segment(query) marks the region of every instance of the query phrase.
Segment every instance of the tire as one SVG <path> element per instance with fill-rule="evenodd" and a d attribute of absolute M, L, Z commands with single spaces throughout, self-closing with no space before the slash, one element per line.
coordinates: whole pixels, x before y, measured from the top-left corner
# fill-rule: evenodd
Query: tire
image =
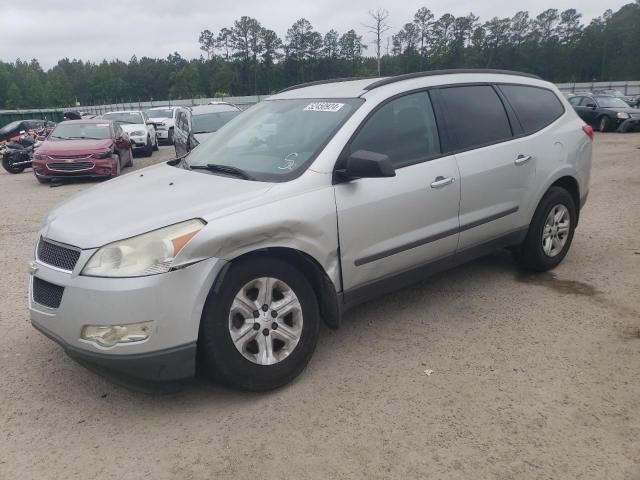
<path fill-rule="evenodd" d="M 168 132 L 168 136 L 167 141 L 169 145 L 174 145 L 174 129 L 172 128 L 170 128 Z"/>
<path fill-rule="evenodd" d="M 600 133 L 601 132 L 607 132 L 611 130 L 611 126 L 612 124 L 611 120 L 608 116 L 604 115 L 599 119 L 598 125 Z"/>
<path fill-rule="evenodd" d="M 524 242 L 515 251 L 517 261 L 523 269 L 536 272 L 543 272 L 554 268 L 564 259 L 570 247 L 574 234 L 577 221 L 577 209 L 573 199 L 567 190 L 560 187 L 551 187 L 542 198 L 535 212 Z M 553 227 L 549 225 L 549 220 L 554 223 L 551 214 L 553 210 L 556 217 L 562 213 L 564 208 L 565 214 L 563 218 L 568 219 L 568 229 L 564 221 Z M 555 236 L 557 243 L 550 239 Z M 566 229 L 565 236 L 560 233 Z"/>
<path fill-rule="evenodd" d="M 8 156 L 3 156 L 2 161 L 3 168 L 9 173 L 13 174 L 17 174 L 21 173 L 25 170 L 26 166 L 13 166 L 10 155 L 6 155 Z"/>
<path fill-rule="evenodd" d="M 145 157 L 149 157 L 152 156 L 153 150 L 153 145 L 152 147 L 150 136 L 148 136 L 147 139 L 147 143 L 145 147 L 144 154 Z"/>
<path fill-rule="evenodd" d="M 291 381 L 304 370 L 315 349 L 319 334 L 320 318 L 317 299 L 309 282 L 301 272 L 287 263 L 277 259 L 264 257 L 254 258 L 232 263 L 217 291 L 212 290 L 206 302 L 201 322 L 198 349 L 200 365 L 207 376 L 235 388 L 252 391 L 267 391 L 283 386 Z M 270 307 L 278 308 L 278 302 L 297 301 L 292 313 L 274 318 L 272 309 L 249 312 L 249 308 L 257 308 L 262 299 L 253 299 L 248 293 L 258 295 L 264 291 L 265 278 L 276 279 L 269 289 L 272 293 L 268 301 Z M 232 339 L 232 328 L 239 337 L 238 348 Z M 237 296 L 244 298 L 245 302 L 234 302 Z M 271 357 L 265 354 L 269 349 L 266 345 L 271 345 Z"/>
<path fill-rule="evenodd" d="M 159 149 L 159 145 L 157 135 L 153 144 L 153 149 L 154 151 L 158 151 Z"/>
<path fill-rule="evenodd" d="M 119 155 L 113 154 L 115 155 L 112 155 L 113 160 L 115 160 L 116 164 L 116 169 L 115 173 L 112 169 L 112 173 L 110 178 L 115 178 L 119 176 L 120 176 L 122 167 L 121 163 L 121 159 Z"/>

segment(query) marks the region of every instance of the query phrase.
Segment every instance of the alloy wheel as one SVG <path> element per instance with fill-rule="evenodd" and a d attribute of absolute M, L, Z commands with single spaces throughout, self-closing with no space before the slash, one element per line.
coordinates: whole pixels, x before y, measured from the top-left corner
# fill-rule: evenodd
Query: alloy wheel
<path fill-rule="evenodd" d="M 278 279 L 270 277 L 261 277 L 253 280 L 244 285 L 237 293 L 232 303 L 229 314 L 229 332 L 232 340 L 237 349 L 247 360 L 260 365 L 271 365 L 281 362 L 291 354 L 296 347 L 301 337 L 303 322 L 302 307 L 298 298 L 289 285 Z"/>
<path fill-rule="evenodd" d="M 550 257 L 554 257 L 562 251 L 567 241 L 570 230 L 570 215 L 568 209 L 563 204 L 556 204 L 550 211 L 547 217 L 543 228 L 542 241 L 543 252 Z"/>

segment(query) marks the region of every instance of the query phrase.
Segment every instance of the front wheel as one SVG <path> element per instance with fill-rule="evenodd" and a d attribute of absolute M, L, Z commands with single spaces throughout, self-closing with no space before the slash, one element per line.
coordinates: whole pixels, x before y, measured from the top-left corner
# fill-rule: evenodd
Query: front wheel
<path fill-rule="evenodd" d="M 570 247 L 574 234 L 577 218 L 577 209 L 572 197 L 566 190 L 560 187 L 551 187 L 543 197 L 535 212 L 525 240 L 515 252 L 519 264 L 526 270 L 541 272 L 549 270 L 557 266 L 565 257 Z"/>
<path fill-rule="evenodd" d="M 243 390 L 264 391 L 277 388 L 288 383 L 301 373 L 311 358 L 318 340 L 320 319 L 316 296 L 306 277 L 294 267 L 280 260 L 269 258 L 242 260 L 230 266 L 217 293 L 211 293 L 206 303 L 201 322 L 198 350 L 201 365 L 208 375 L 229 385 Z"/>
<path fill-rule="evenodd" d="M 4 169 L 9 173 L 13 174 L 17 174 L 21 173 L 25 170 L 26 166 L 24 165 L 17 165 L 19 166 L 14 165 L 14 155 L 5 155 L 2 159 L 2 164 Z"/>
<path fill-rule="evenodd" d="M 148 157 L 152 156 L 153 150 L 153 148 L 150 137 L 149 135 L 147 138 L 147 141 L 145 147 L 144 154 L 147 158 Z"/>
<path fill-rule="evenodd" d="M 174 130 L 172 127 L 168 132 L 168 138 L 167 138 L 169 146 L 174 144 Z"/>
<path fill-rule="evenodd" d="M 158 151 L 159 149 L 159 144 L 157 136 L 157 134 L 154 139 L 153 148 L 154 151 Z"/>
<path fill-rule="evenodd" d="M 609 117 L 605 115 L 600 118 L 599 124 L 599 128 L 600 132 L 608 132 L 611 128 L 611 121 Z"/>

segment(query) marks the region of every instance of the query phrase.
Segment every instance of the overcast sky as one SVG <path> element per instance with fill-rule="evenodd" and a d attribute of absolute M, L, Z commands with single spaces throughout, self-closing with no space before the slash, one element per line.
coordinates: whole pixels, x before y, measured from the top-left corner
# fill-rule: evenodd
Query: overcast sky
<path fill-rule="evenodd" d="M 134 54 L 138 56 L 164 57 L 175 51 L 188 58 L 198 57 L 201 53 L 197 41 L 200 31 L 207 29 L 217 33 L 220 28 L 232 25 L 234 20 L 243 15 L 254 17 L 265 27 L 273 29 L 283 38 L 290 25 L 301 17 L 307 18 L 318 32 L 324 33 L 333 27 L 341 33 L 353 28 L 369 43 L 372 39 L 361 25 L 368 21 L 368 10 L 382 7 L 390 11 L 389 23 L 392 27 L 390 34 L 400 29 L 421 6 L 428 6 L 437 17 L 447 12 L 457 16 L 472 12 L 484 21 L 496 16 L 502 17 L 511 16 L 518 10 L 527 10 L 534 16 L 548 8 L 566 9 L 575 8 L 582 13 L 587 23 L 591 18 L 601 15 L 606 8 L 616 9 L 632 0 L 518 0 L 492 0 L 481 2 L 470 0 L 433 0 L 429 2 L 418 0 L 331 0 L 233 0 L 229 1 L 181 0 L 44 0 L 26 5 L 19 1 L 0 0 L 0 60 L 13 61 L 19 57 L 23 59 L 38 58 L 44 68 L 48 68 L 64 57 L 96 61 L 119 58 L 126 61 Z"/>

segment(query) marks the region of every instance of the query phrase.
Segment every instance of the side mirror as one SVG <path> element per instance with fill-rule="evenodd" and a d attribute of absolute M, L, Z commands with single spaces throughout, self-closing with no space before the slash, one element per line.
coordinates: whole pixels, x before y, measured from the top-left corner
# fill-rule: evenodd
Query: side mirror
<path fill-rule="evenodd" d="M 588 103 L 586 106 L 590 108 L 595 109 L 596 107 L 596 105 L 592 103 Z"/>
<path fill-rule="evenodd" d="M 347 158 L 345 168 L 336 170 L 337 174 L 346 179 L 369 178 L 392 177 L 396 175 L 395 170 L 387 155 L 364 150 L 359 150 L 354 152 Z"/>

